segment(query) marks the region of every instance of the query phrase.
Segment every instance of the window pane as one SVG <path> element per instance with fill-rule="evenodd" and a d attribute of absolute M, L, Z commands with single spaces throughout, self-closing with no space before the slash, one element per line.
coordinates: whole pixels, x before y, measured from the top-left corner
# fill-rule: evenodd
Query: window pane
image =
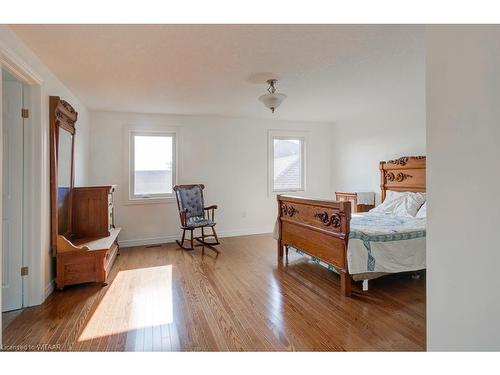
<path fill-rule="evenodd" d="M 273 139 L 274 161 L 274 190 L 283 190 L 298 189 L 302 188 L 301 184 L 302 178 L 301 145 L 301 141 L 296 139 L 278 139 Z"/>
<path fill-rule="evenodd" d="M 168 194 L 172 193 L 173 181 L 173 140 L 172 136 L 149 136 L 137 135 L 133 137 L 135 142 L 134 146 L 135 152 L 134 158 L 135 172 L 135 178 L 134 195 L 161 194 Z"/>

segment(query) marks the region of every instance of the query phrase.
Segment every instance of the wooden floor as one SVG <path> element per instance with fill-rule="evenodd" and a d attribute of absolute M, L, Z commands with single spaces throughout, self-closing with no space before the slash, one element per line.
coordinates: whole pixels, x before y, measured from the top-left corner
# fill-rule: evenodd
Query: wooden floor
<path fill-rule="evenodd" d="M 202 258 L 200 247 L 191 252 L 182 251 L 173 244 L 150 248 L 142 247 L 122 249 L 112 272 L 112 282 L 106 288 L 92 284 L 68 287 L 62 292 L 54 292 L 43 305 L 26 309 L 12 319 L 3 331 L 4 350 L 118 351 L 384 351 L 419 351 L 425 349 L 425 277 L 415 280 L 409 275 L 390 276 L 370 282 L 370 292 L 362 292 L 359 285 L 355 285 L 352 299 L 340 295 L 339 276 L 291 252 L 288 266 L 277 268 L 276 244 L 269 234 L 221 239 L 221 254 L 216 260 L 209 249 Z"/>

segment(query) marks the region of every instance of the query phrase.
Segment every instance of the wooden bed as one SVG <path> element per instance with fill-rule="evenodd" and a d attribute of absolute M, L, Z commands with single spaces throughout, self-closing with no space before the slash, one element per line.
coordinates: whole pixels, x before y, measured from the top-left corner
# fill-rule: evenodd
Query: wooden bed
<path fill-rule="evenodd" d="M 307 254 L 315 257 L 330 265 L 338 271 L 341 281 L 341 290 L 344 295 L 350 296 L 352 280 L 348 269 L 347 252 L 350 229 L 351 211 L 351 203 L 328 200 L 319 200 L 283 195 L 278 195 L 278 223 L 279 227 L 278 252 L 278 262 L 282 265 L 285 248 L 287 252 L 290 246 L 298 249 Z M 386 162 L 380 162 L 381 187 L 381 200 L 384 201 L 387 190 L 399 191 L 420 192 L 426 192 L 426 156 L 413 156 L 411 157 L 404 157 Z"/>

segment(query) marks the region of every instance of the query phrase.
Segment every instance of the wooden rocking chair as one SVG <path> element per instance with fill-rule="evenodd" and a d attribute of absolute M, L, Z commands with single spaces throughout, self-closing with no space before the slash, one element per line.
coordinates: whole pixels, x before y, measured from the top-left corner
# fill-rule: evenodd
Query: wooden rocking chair
<path fill-rule="evenodd" d="M 204 247 L 207 246 L 218 254 L 221 253 L 214 246 L 220 244 L 215 230 L 214 213 L 215 209 L 217 209 L 217 205 L 213 205 L 208 207 L 204 207 L 204 201 L 203 194 L 204 184 L 195 184 L 193 185 L 176 185 L 173 189 L 176 195 L 180 218 L 181 226 L 183 232 L 181 241 L 176 241 L 179 246 L 185 250 L 194 250 L 194 245 L 193 241 L 196 240 L 202 244 L 202 254 L 204 254 Z M 190 231 L 190 247 L 184 246 L 185 237 L 186 231 Z M 196 228 L 201 228 L 201 237 L 194 237 L 193 233 Z M 210 227 L 213 234 L 205 234 L 205 228 Z M 214 237 L 216 241 L 207 242 L 206 238 Z"/>

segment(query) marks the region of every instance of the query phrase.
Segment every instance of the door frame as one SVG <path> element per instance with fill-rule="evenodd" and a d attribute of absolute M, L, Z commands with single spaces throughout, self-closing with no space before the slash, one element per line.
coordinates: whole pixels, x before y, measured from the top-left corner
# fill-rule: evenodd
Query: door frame
<path fill-rule="evenodd" d="M 23 279 L 23 307 L 27 307 L 40 304 L 45 300 L 47 292 L 45 282 L 45 269 L 51 266 L 45 264 L 45 251 L 50 252 L 49 237 L 49 231 L 48 160 L 48 128 L 43 120 L 44 113 L 46 114 L 42 92 L 43 79 L 21 58 L 0 41 L 0 69 L 5 69 L 25 85 L 24 103 L 30 111 L 29 118 L 24 119 L 24 185 L 23 198 L 24 202 L 23 223 L 23 266 L 29 267 L 29 274 Z M 3 145 L 0 141 L 0 195 L 2 194 L 3 184 L 2 162 L 3 152 Z M 0 114 L 2 110 L 1 105 L 2 88 L 0 84 Z M 0 200 L 0 220 L 2 217 L 2 204 Z M 2 261 L 0 256 L 0 279 L 2 268 Z M 0 226 L 0 245 L 2 240 L 2 230 Z M 0 289 L 0 312 L 1 310 L 1 287 Z M 0 126 L 0 137 L 2 136 L 2 126 Z M 0 116 L 0 125 L 2 121 L 2 116 Z"/>

